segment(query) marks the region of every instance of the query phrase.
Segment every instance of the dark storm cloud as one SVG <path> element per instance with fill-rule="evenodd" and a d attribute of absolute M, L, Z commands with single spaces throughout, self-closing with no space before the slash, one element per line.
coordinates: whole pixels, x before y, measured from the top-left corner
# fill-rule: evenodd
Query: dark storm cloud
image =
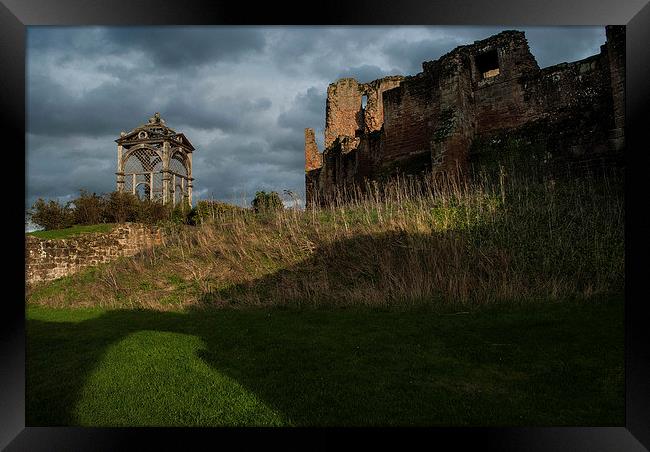
<path fill-rule="evenodd" d="M 387 75 L 413 75 L 421 71 L 421 62 L 436 59 L 458 46 L 485 38 L 504 29 L 493 27 L 107 27 L 29 27 L 27 35 L 27 205 L 38 197 L 70 199 L 82 188 L 100 193 L 114 190 L 115 140 L 121 131 L 137 127 L 158 111 L 170 127 L 186 134 L 198 150 L 194 153 L 195 191 L 197 198 L 213 197 L 238 202 L 249 202 L 256 190 L 292 190 L 304 196 L 304 128 L 314 128 L 321 151 L 327 86 L 338 78 L 351 76 L 364 83 Z M 525 28 L 530 47 L 541 66 L 576 60 L 598 52 L 605 39 L 603 27 Z"/>
<path fill-rule="evenodd" d="M 64 137 L 38 136 L 27 134 L 28 157 L 26 161 L 28 180 L 26 197 L 27 204 L 31 205 L 37 197 L 54 198 L 65 198 L 77 194 L 81 188 L 101 193 L 110 191 L 114 189 L 114 180 L 108 177 L 98 177 L 98 174 L 114 173 L 115 157 L 108 152 L 114 149 L 110 141 L 110 137 L 102 136 L 92 139 L 76 136 Z M 105 152 L 96 152 L 101 148 Z"/>
<path fill-rule="evenodd" d="M 340 72 L 336 78 L 342 78 L 351 77 L 362 83 L 370 82 L 370 81 L 390 75 L 401 75 L 405 71 L 398 69 L 385 70 L 375 65 L 364 64 L 356 67 L 347 68 Z"/>
<path fill-rule="evenodd" d="M 221 27 L 217 30 L 213 27 L 125 27 L 109 29 L 106 37 L 117 51 L 127 46 L 136 48 L 151 56 L 154 62 L 164 68 L 176 68 L 180 66 L 202 64 L 217 60 L 237 61 L 248 54 L 262 51 L 265 45 L 265 40 L 261 30 L 253 28 L 241 27 Z"/>
<path fill-rule="evenodd" d="M 422 71 L 422 62 L 436 59 L 448 52 L 456 46 L 456 41 L 449 38 L 441 38 L 439 39 L 425 39 L 413 42 L 404 40 L 389 42 L 383 46 L 382 50 L 390 59 L 391 63 L 402 69 L 404 75 L 413 75 Z"/>
<path fill-rule="evenodd" d="M 27 106 L 28 110 L 27 129 L 30 133 L 58 136 L 66 136 L 72 134 L 94 135 L 112 133 L 117 138 L 125 124 L 139 125 L 150 115 L 153 107 L 151 99 L 146 90 L 140 90 L 131 83 L 106 83 L 88 91 L 82 96 L 73 96 L 61 85 L 44 75 L 30 75 L 28 79 L 27 94 Z"/>
<path fill-rule="evenodd" d="M 139 27 L 127 26 L 123 27 L 76 27 L 72 28 L 46 27 L 31 27 L 29 41 L 30 48 L 48 50 L 59 50 L 63 48 L 74 51 L 76 55 L 68 54 L 63 58 L 70 58 L 88 56 L 99 51 L 105 56 L 126 56 L 125 49 L 138 50 L 147 58 L 152 60 L 156 66 L 165 69 L 172 68 L 176 70 L 185 66 L 201 65 L 218 61 L 237 61 L 249 54 L 260 53 L 265 47 L 266 43 L 262 29 L 249 27 L 175 26 L 161 26 Z"/>
<path fill-rule="evenodd" d="M 111 134 L 118 138 L 120 131 L 140 125 L 155 111 L 159 111 L 170 124 L 189 125 L 200 128 L 217 129 L 232 131 L 240 128 L 248 115 L 267 110 L 271 107 L 271 102 L 268 98 L 240 99 L 230 96 L 226 96 L 210 99 L 206 96 L 196 95 L 189 96 L 177 82 L 167 86 L 152 87 L 150 83 L 125 78 L 119 83 L 108 82 L 89 90 L 79 97 L 71 96 L 65 88 L 43 75 L 36 75 L 28 79 L 27 99 L 29 112 L 27 127 L 29 132 L 37 134 L 59 135 L 80 134 L 90 135 Z M 154 94 L 162 92 L 169 93 L 157 99 Z"/>
<path fill-rule="evenodd" d="M 304 129 L 306 124 L 313 124 L 325 121 L 326 90 L 310 87 L 306 92 L 297 94 L 290 108 L 281 113 L 278 117 L 278 125 L 285 128 L 296 129 Z"/>
<path fill-rule="evenodd" d="M 540 67 L 545 67 L 561 63 L 579 60 L 599 52 L 599 47 L 606 41 L 604 27 L 526 27 L 524 29 L 531 51 L 536 58 Z"/>
<path fill-rule="evenodd" d="M 604 27 L 584 27 L 511 27 L 507 28 L 524 31 L 531 51 L 541 68 L 565 62 L 578 60 L 599 52 L 599 44 L 604 44 L 605 38 Z M 382 47 L 382 51 L 388 56 L 392 64 L 404 70 L 407 74 L 411 75 L 422 71 L 422 62 L 436 60 L 459 45 L 466 45 L 487 38 L 504 30 L 496 27 L 465 27 L 461 29 L 446 27 L 439 27 L 442 32 L 440 36 L 413 41 L 401 39 L 388 42 Z"/>
<path fill-rule="evenodd" d="M 217 129 L 228 132 L 233 132 L 246 130 L 246 125 L 252 115 L 257 115 L 269 109 L 273 103 L 267 98 L 245 99 L 229 96 L 219 97 L 209 100 L 205 97 L 195 96 L 190 97 L 180 92 L 177 96 L 169 98 L 160 109 L 166 114 L 162 115 L 170 125 L 175 123 L 175 127 L 190 126 L 203 129 Z"/>

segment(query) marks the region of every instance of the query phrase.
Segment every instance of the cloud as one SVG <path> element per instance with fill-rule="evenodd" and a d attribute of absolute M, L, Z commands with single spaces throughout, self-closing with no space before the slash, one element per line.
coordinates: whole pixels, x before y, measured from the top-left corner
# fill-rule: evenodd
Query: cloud
<path fill-rule="evenodd" d="M 178 70 L 184 67 L 221 62 L 239 61 L 247 56 L 262 52 L 266 45 L 263 30 L 257 27 L 215 26 L 128 26 L 116 27 L 30 27 L 27 47 L 49 51 L 57 51 L 66 50 L 64 58 L 70 59 L 94 56 L 121 56 L 126 58 L 130 51 L 137 50 L 147 59 L 151 60 L 157 68 Z M 101 54 L 96 54 L 96 50 L 101 50 Z"/>
<path fill-rule="evenodd" d="M 278 116 L 278 125 L 285 128 L 300 130 L 306 128 L 305 124 L 313 124 L 321 122 L 324 123 L 325 119 L 326 89 L 319 89 L 315 87 L 310 87 L 306 92 L 297 94 L 290 107 Z"/>
<path fill-rule="evenodd" d="M 578 26 L 574 27 L 528 27 L 524 29 L 531 50 L 541 68 L 561 63 L 579 60 L 599 52 L 599 47 L 606 42 L 605 27 L 593 27 Z"/>
<path fill-rule="evenodd" d="M 340 72 L 336 78 L 342 78 L 351 77 L 362 83 L 366 83 L 390 75 L 402 75 L 403 71 L 397 69 L 385 70 L 376 65 L 371 65 L 366 64 L 359 66 L 347 68 Z"/>

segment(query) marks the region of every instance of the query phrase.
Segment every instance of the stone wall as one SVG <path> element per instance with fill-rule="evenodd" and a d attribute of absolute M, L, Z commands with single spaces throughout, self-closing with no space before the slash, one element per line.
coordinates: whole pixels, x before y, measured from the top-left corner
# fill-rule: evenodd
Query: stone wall
<path fill-rule="evenodd" d="M 439 171 L 469 167 L 473 142 L 508 131 L 537 140 L 541 137 L 550 154 L 592 159 L 607 153 L 622 153 L 624 142 L 625 31 L 624 26 L 606 26 L 607 40 L 599 53 L 579 61 L 540 69 L 530 50 L 523 32 L 512 30 L 455 49 L 437 60 L 423 63 L 423 71 L 413 76 L 390 76 L 366 84 L 347 77 L 331 84 L 328 88 L 324 153 L 318 153 L 311 128 L 306 135 L 306 187 L 307 205 L 326 202 L 335 192 L 344 190 L 351 184 L 363 185 L 365 179 L 382 179 L 398 172 L 415 174 L 430 170 Z M 369 98 L 366 106 L 362 106 L 362 96 Z"/>
<path fill-rule="evenodd" d="M 352 78 L 345 78 L 339 80 L 335 83 L 330 84 L 327 91 L 326 112 L 326 124 L 324 144 L 326 148 L 332 145 L 338 136 L 355 136 L 356 131 L 363 128 L 363 113 L 361 108 L 362 100 L 362 94 L 358 82 Z"/>
<path fill-rule="evenodd" d="M 614 123 L 615 127 L 610 131 L 610 138 L 611 146 L 617 150 L 623 150 L 625 146 L 625 66 L 626 59 L 625 50 L 626 43 L 625 32 L 625 27 L 621 26 L 606 26 L 607 44 L 602 51 L 607 53 L 608 57 L 613 104 Z"/>
<path fill-rule="evenodd" d="M 322 167 L 322 154 L 319 153 L 318 147 L 315 139 L 315 135 L 313 129 L 306 128 L 305 131 L 305 165 L 306 171 L 310 171 Z"/>
<path fill-rule="evenodd" d="M 136 223 L 126 223 L 115 226 L 111 232 L 105 233 L 89 233 L 65 239 L 42 239 L 26 234 L 26 282 L 31 284 L 36 282 L 47 281 L 70 275 L 88 267 L 108 262 L 123 256 L 132 256 L 143 250 L 163 243 L 162 231 L 155 227 Z"/>

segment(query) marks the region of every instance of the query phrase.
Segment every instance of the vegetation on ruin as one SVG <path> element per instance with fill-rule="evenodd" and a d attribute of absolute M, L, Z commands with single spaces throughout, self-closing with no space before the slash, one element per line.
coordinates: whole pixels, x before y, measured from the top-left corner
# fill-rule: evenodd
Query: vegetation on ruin
<path fill-rule="evenodd" d="M 621 297 L 595 298 L 587 303 L 565 300 L 561 303 L 502 305 L 463 309 L 442 305 L 405 309 L 354 306 L 340 309 L 301 309 L 261 308 L 164 312 L 148 310 L 59 309 L 33 306 L 27 310 L 26 424 L 30 426 L 51 425 L 114 426 L 210 426 L 493 425 L 502 426 L 531 425 L 624 425 L 623 303 Z"/>

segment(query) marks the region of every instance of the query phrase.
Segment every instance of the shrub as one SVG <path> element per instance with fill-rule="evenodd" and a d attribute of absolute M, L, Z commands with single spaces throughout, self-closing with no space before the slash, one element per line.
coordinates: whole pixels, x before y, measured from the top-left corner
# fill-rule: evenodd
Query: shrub
<path fill-rule="evenodd" d="M 284 206 L 280 197 L 278 193 L 274 191 L 267 193 L 264 191 L 257 191 L 255 197 L 251 203 L 255 212 L 260 213 L 282 210 Z"/>
<path fill-rule="evenodd" d="M 44 199 L 39 198 L 28 212 L 28 215 L 33 223 L 48 230 L 68 228 L 74 224 L 74 213 L 69 202 L 64 205 L 55 200 L 51 200 L 47 203 Z"/>
<path fill-rule="evenodd" d="M 139 218 L 140 205 L 140 201 L 136 196 L 131 193 L 115 191 L 107 195 L 106 214 L 106 219 L 110 222 L 115 222 L 119 223 L 135 221 Z"/>
<path fill-rule="evenodd" d="M 107 203 L 105 198 L 94 193 L 91 195 L 85 190 L 80 190 L 80 196 L 71 203 L 74 207 L 73 213 L 74 217 L 74 224 L 85 225 L 91 225 L 105 222 L 107 213 L 106 205 Z"/>
<path fill-rule="evenodd" d="M 205 223 L 221 219 L 226 215 L 240 213 L 246 209 L 235 205 L 217 201 L 209 200 L 203 200 L 198 202 L 196 206 L 192 208 L 188 215 L 188 223 L 194 225 Z"/>
<path fill-rule="evenodd" d="M 155 223 L 169 219 L 171 214 L 172 207 L 168 204 L 164 205 L 160 201 L 144 199 L 146 200 L 139 200 L 139 206 L 137 221 L 144 223 Z"/>
<path fill-rule="evenodd" d="M 181 224 L 185 224 L 189 223 L 189 216 L 191 209 L 187 204 L 183 202 L 176 205 L 172 207 L 169 204 L 170 212 L 168 218 L 170 218 L 173 223 Z"/>

